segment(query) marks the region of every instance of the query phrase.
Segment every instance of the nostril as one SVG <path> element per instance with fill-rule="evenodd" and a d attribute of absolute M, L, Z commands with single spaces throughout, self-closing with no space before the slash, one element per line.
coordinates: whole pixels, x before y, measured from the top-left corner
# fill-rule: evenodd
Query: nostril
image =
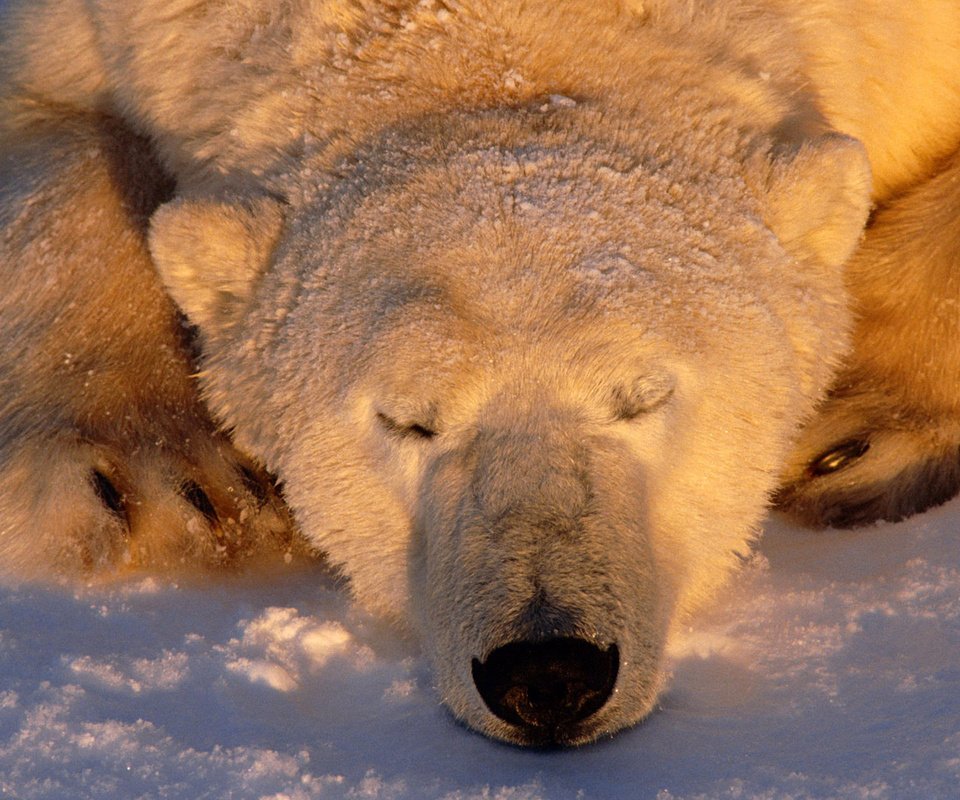
<path fill-rule="evenodd" d="M 619 652 L 615 644 L 604 650 L 589 641 L 573 638 L 558 638 L 539 642 L 515 641 L 494 650 L 484 662 L 473 659 L 472 670 L 475 686 L 491 712 L 511 724 L 542 730 L 552 729 L 584 720 L 602 708 L 613 692 L 619 666 Z"/>

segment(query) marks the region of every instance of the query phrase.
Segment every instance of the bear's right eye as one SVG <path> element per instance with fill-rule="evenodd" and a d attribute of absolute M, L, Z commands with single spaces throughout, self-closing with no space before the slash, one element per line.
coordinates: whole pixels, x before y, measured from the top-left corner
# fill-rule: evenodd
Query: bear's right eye
<path fill-rule="evenodd" d="M 427 440 L 434 438 L 437 434 L 436 430 L 428 424 L 422 422 L 397 420 L 379 411 L 376 416 L 381 426 L 388 434 L 400 438 L 413 438 Z"/>
<path fill-rule="evenodd" d="M 633 420 L 657 409 L 662 406 L 672 397 L 675 387 L 674 377 L 665 373 L 651 373 L 616 387 L 611 396 L 614 418 L 623 421 Z"/>

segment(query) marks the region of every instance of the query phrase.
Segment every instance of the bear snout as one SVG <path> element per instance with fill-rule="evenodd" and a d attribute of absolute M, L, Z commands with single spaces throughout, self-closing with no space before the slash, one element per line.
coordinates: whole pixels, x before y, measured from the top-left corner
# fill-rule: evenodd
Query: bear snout
<path fill-rule="evenodd" d="M 475 657 L 471 662 L 474 683 L 488 709 L 500 719 L 519 728 L 524 739 L 531 744 L 564 744 L 581 730 L 581 724 L 602 708 L 613 693 L 619 669 L 619 651 L 615 643 L 604 649 L 584 639 L 564 637 L 538 641 L 514 641 L 497 648 L 482 662 Z"/>

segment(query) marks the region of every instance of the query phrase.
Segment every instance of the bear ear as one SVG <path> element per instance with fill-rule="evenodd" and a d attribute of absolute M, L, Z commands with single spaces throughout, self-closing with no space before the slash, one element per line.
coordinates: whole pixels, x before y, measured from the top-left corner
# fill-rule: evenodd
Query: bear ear
<path fill-rule="evenodd" d="M 761 189 L 766 224 L 774 232 L 785 249 L 799 259 L 834 267 L 842 265 L 852 254 L 859 241 L 871 207 L 872 175 L 866 151 L 858 140 L 838 133 L 828 133 L 805 142 L 798 148 L 764 157 Z"/>
<path fill-rule="evenodd" d="M 268 265 L 283 228 L 285 206 L 276 198 L 262 196 L 235 200 L 178 199 L 159 207 L 150 221 L 149 246 L 156 267 L 166 288 L 193 324 L 206 333 L 225 330 L 237 320 L 251 297 L 257 281 Z"/>

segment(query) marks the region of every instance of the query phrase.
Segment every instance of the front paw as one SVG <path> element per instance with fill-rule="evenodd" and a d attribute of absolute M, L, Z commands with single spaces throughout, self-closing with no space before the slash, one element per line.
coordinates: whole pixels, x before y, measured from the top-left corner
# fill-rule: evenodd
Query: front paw
<path fill-rule="evenodd" d="M 199 430 L 174 448 L 160 439 L 139 441 L 126 447 L 64 435 L 29 438 L 0 461 L 0 555 L 5 573 L 28 577 L 94 573 L 132 567 L 183 568 L 238 565 L 263 554 L 296 554 L 304 549 L 285 504 L 269 476 L 235 449 L 225 437 Z"/>

